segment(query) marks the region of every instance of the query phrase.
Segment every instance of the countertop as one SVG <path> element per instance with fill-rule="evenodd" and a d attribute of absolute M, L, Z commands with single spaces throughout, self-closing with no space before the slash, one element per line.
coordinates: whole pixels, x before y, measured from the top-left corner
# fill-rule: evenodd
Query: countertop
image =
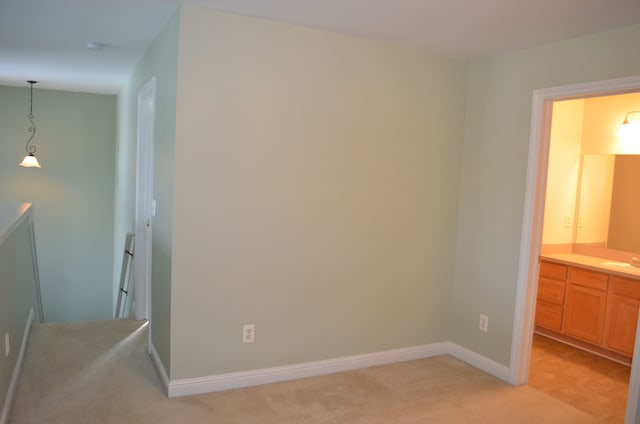
<path fill-rule="evenodd" d="M 546 254 L 539 256 L 543 260 L 559 263 L 567 265 L 575 265 L 597 271 L 628 278 L 640 280 L 640 268 L 631 266 L 625 267 L 618 265 L 620 262 L 602 258 L 570 253 L 562 253 L 560 254 Z"/>

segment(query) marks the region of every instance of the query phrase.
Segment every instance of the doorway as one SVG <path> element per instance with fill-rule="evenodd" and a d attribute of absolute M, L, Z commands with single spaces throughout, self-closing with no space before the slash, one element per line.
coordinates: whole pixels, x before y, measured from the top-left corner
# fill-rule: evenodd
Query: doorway
<path fill-rule="evenodd" d="M 528 385 L 607 422 L 622 423 L 628 389 L 630 356 L 633 348 L 633 336 L 640 286 L 635 280 L 613 280 L 618 274 L 605 274 L 610 270 L 585 268 L 580 265 L 591 265 L 593 258 L 627 261 L 640 252 L 640 239 L 629 230 L 636 228 L 635 221 L 624 222 L 639 193 L 627 194 L 620 190 L 636 183 L 638 176 L 626 176 L 623 165 L 631 158 L 635 169 L 640 170 L 640 157 L 620 142 L 627 140 L 616 137 L 616 130 L 628 111 L 640 108 L 640 93 L 625 94 L 555 101 L 553 105 L 544 213 L 537 301 Z M 625 239 L 620 241 L 614 228 L 625 228 Z M 618 286 L 623 282 L 631 289 L 622 296 Z M 625 198 L 617 202 L 620 192 Z"/>
<path fill-rule="evenodd" d="M 534 91 L 533 96 L 527 178 L 516 297 L 516 309 L 512 339 L 512 344 L 509 373 L 509 379 L 512 384 L 523 384 L 527 382 L 530 365 L 538 275 L 538 261 L 541 246 L 549 154 L 552 106 L 555 101 L 594 97 L 628 93 L 640 91 L 640 76 L 544 89 Z M 635 420 L 640 392 L 640 364 L 635 359 L 640 353 L 640 337 L 636 337 L 634 357 L 628 391 L 625 421 L 630 424 Z"/>

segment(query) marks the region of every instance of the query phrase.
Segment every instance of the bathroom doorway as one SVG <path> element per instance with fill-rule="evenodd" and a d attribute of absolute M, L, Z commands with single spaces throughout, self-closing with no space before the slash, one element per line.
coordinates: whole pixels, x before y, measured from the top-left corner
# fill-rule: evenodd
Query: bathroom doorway
<path fill-rule="evenodd" d="M 632 291 L 623 296 L 613 290 L 617 287 L 611 279 L 624 274 L 623 269 L 613 268 L 614 274 L 609 274 L 611 266 L 595 268 L 594 258 L 607 258 L 604 263 L 626 263 L 640 252 L 640 237 L 634 236 L 635 222 L 621 222 L 636 203 L 637 193 L 629 193 L 627 202 L 619 198 L 629 186 L 634 186 L 640 175 L 629 176 L 623 171 L 629 159 L 634 163 L 631 168 L 640 171 L 640 154 L 640 149 L 622 144 L 615 132 L 629 110 L 640 109 L 640 93 L 623 94 L 553 101 L 547 177 L 535 321 L 528 385 L 590 414 L 605 422 L 623 423 L 630 370 L 630 359 L 633 349 L 633 335 L 629 335 L 638 318 L 631 319 L 640 301 L 640 282 L 634 269 L 624 281 Z M 600 279 L 601 287 L 592 286 L 586 277 Z M 627 230 L 623 241 L 618 236 L 617 227 Z"/>
<path fill-rule="evenodd" d="M 535 319 L 537 285 L 539 269 L 538 260 L 541 252 L 547 181 L 547 171 L 549 167 L 549 153 L 553 106 L 554 102 L 630 93 L 640 91 L 640 76 L 538 90 L 534 91 L 533 99 L 527 183 L 520 254 L 520 260 L 517 287 L 516 310 L 510 370 L 510 381 L 515 384 L 523 384 L 527 382 L 529 375 Z M 640 381 L 640 371 L 637 361 L 634 361 L 631 371 L 625 416 L 625 422 L 630 423 L 634 421 L 637 409 Z M 634 355 L 638 355 L 640 349 L 636 348 Z"/>

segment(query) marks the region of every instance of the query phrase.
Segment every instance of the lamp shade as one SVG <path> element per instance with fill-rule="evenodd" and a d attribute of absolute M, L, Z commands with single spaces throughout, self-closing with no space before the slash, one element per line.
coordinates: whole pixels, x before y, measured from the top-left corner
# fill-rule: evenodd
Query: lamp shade
<path fill-rule="evenodd" d="M 635 138 L 640 137 L 640 122 L 626 122 L 621 124 L 617 132 L 617 136 L 622 138 L 633 137 Z"/>
<path fill-rule="evenodd" d="M 23 167 L 32 167 L 41 168 L 41 166 L 38 161 L 34 154 L 30 153 L 28 154 L 27 154 L 19 165 Z"/>

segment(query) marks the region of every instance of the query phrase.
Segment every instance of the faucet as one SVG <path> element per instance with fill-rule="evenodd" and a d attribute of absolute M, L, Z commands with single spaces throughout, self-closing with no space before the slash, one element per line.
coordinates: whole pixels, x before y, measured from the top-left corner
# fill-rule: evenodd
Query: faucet
<path fill-rule="evenodd" d="M 640 259 L 636 257 L 632 257 L 631 260 L 630 264 L 635 267 L 639 267 L 640 269 Z"/>

